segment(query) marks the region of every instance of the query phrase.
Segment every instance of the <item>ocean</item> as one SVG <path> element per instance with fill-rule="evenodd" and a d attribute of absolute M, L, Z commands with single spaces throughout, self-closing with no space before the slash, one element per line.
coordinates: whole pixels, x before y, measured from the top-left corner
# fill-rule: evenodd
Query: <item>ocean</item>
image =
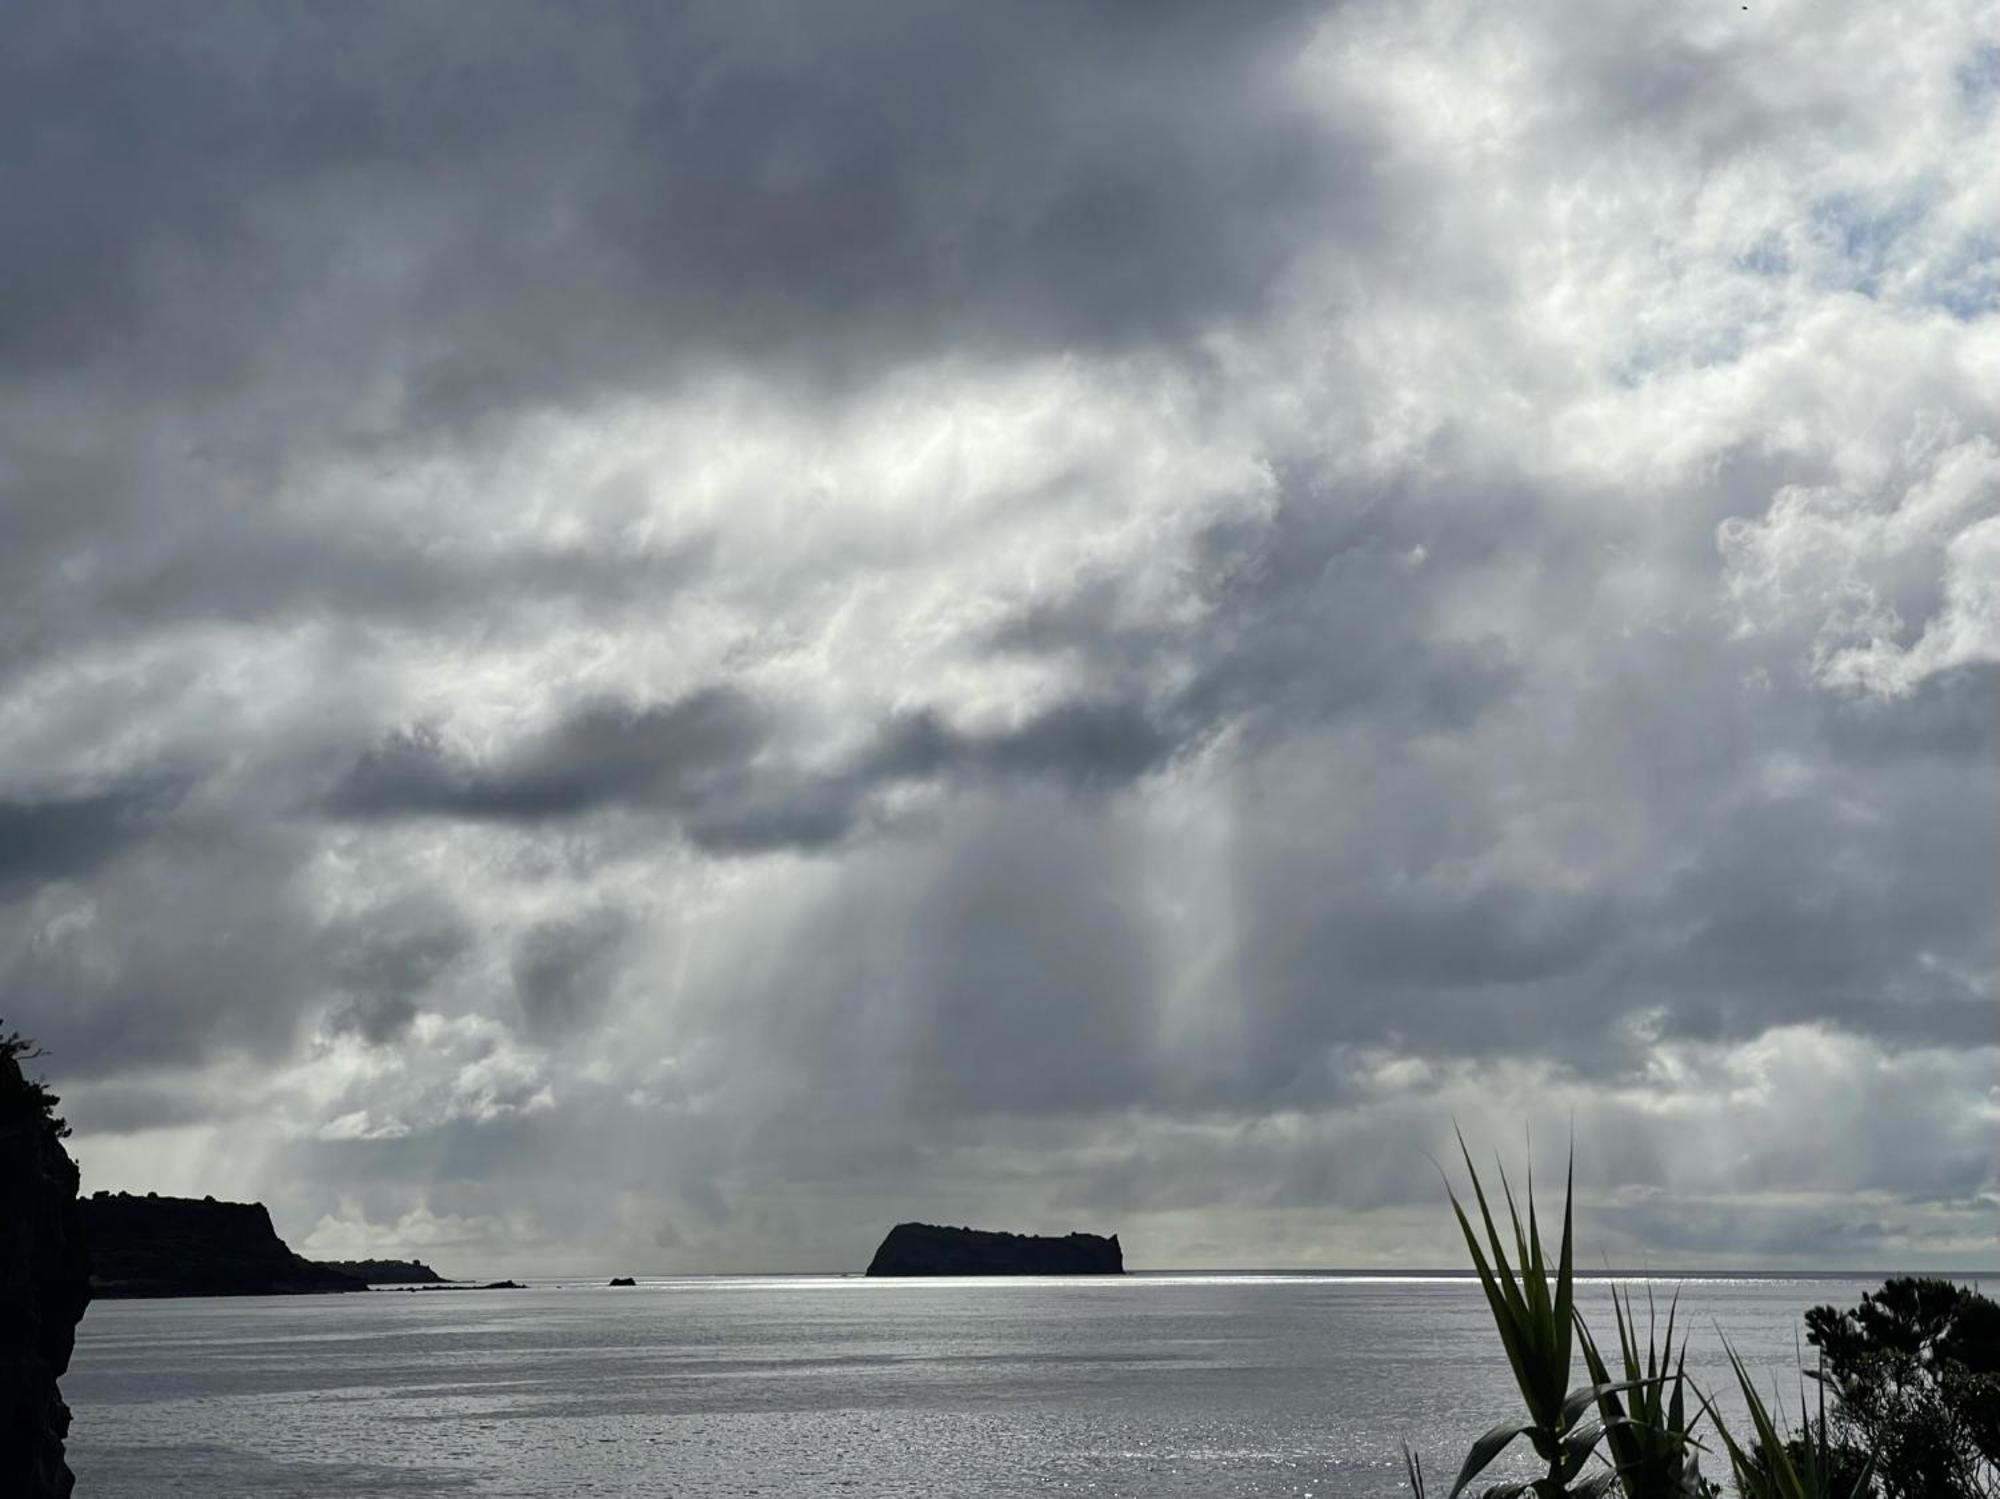
<path fill-rule="evenodd" d="M 961 1495 L 1270 1496 L 1364 1499 L 1405 1493 L 1401 1443 L 1418 1447 L 1437 1493 L 1447 1490 L 1469 1441 L 1519 1407 L 1477 1284 L 1471 1278 L 1326 1274 L 1170 1274 L 1070 1280 L 870 1281 L 857 1277 L 652 1279 L 632 1289 L 552 1282 L 511 1290 L 94 1303 L 83 1322 L 64 1392 L 75 1413 L 70 1448 L 79 1499 L 403 1495 L 957 1496 Z M 1664 1305 L 1679 1287 L 1682 1319 L 1695 1334 L 1688 1367 L 1706 1389 L 1728 1393 L 1720 1333 L 1796 1408 L 1801 1315 L 1810 1304 L 1856 1302 L 1871 1279 L 1712 1278 L 1624 1283 Z M 1611 1337 L 1605 1282 L 1580 1284 L 1579 1302 L 1605 1311 L 1599 1342 Z"/>

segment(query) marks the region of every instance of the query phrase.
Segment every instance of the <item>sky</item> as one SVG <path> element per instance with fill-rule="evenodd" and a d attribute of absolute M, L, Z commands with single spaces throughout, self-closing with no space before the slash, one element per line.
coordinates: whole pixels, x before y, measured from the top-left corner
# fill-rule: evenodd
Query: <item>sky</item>
<path fill-rule="evenodd" d="M 11 6 L 0 89 L 0 1016 L 42 1043 L 86 1187 L 262 1199 L 292 1246 L 323 1257 L 411 1253 L 457 1275 L 858 1270 L 894 1221 L 1116 1233 L 1141 1267 L 1462 1265 L 1440 1171 L 1454 1132 L 1551 1193 L 1573 1142 L 1580 1257 L 1598 1265 L 1889 1268 L 2000 1266 L 2000 6 L 1807 4 L 1105 3 L 65 4 Z"/>

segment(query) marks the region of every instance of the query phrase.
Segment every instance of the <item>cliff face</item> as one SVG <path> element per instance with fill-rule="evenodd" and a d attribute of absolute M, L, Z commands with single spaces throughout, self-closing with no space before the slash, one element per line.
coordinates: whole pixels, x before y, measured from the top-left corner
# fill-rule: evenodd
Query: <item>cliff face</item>
<path fill-rule="evenodd" d="M 55 1100 L 23 1076 L 14 1046 L 0 1045 L 0 1492 L 29 1499 L 67 1499 L 75 1482 L 63 1459 L 70 1417 L 56 1384 L 71 1359 L 75 1327 L 89 1299 L 88 1266 L 77 1208 L 78 1171 L 60 1142 L 64 1131 L 49 1109 Z"/>
<path fill-rule="evenodd" d="M 80 1203 L 82 1225 L 91 1260 L 93 1294 L 102 1297 L 275 1294 L 364 1289 L 362 1281 L 299 1258 L 278 1238 L 263 1204 L 100 1193 Z"/>
<path fill-rule="evenodd" d="M 1122 1274 L 1122 1252 L 1116 1235 L 1105 1237 L 1080 1232 L 1061 1236 L 1033 1236 L 904 1222 L 893 1228 L 879 1247 L 866 1273 L 870 1276 L 973 1276 Z"/>

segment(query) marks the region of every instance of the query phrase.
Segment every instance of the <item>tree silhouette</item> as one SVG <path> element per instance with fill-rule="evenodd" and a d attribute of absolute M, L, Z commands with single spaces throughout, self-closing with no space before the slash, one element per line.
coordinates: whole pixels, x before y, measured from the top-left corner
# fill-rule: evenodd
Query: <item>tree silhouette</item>
<path fill-rule="evenodd" d="M 1861 1445 L 1875 1453 L 1885 1499 L 1991 1499 L 2000 1493 L 2000 1305 L 1975 1291 L 1937 1278 L 1894 1277 L 1850 1311 L 1821 1305 L 1807 1311 L 1808 1340 L 1822 1351 L 1824 1380 L 1838 1398 L 1838 1422 Z"/>

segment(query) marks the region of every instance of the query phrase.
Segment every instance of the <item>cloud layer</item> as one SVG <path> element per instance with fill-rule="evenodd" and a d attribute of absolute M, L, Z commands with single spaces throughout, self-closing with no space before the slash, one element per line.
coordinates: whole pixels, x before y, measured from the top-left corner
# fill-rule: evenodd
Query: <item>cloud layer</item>
<path fill-rule="evenodd" d="M 421 1250 L 471 1270 L 850 1268 L 897 1217 L 1118 1229 L 1145 1264 L 1454 1262 L 1431 1165 L 1455 1118 L 1487 1142 L 1575 1137 L 1591 1252 L 1664 1264 L 1990 1265 L 2000 1143 L 2000 596 L 2000 165 L 2000 31 L 1982 4 L 1933 6 L 1919 23 L 1782 4 L 1706 13 L 1615 5 L 1580 18 L 1452 4 L 936 6 L 528 6 L 26 7 L 0 65 L 5 185 L 22 225 L 0 252 L 0 964 L 6 1018 L 46 1044 L 91 1185 L 263 1196 L 293 1240 L 343 1254 Z"/>

